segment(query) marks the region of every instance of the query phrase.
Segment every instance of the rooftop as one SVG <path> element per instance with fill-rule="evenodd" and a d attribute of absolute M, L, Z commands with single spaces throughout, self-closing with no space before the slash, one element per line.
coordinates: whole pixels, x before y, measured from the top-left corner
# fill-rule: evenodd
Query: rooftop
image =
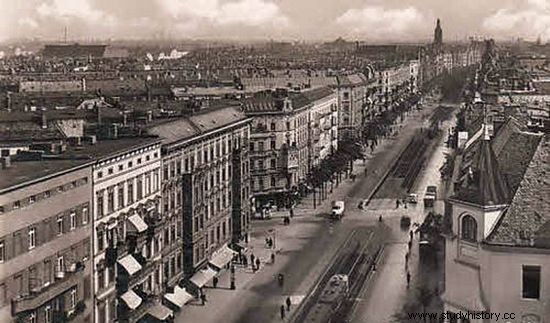
<path fill-rule="evenodd" d="M 550 138 L 547 134 L 539 143 L 516 193 L 508 209 L 501 218 L 488 238 L 489 243 L 520 245 L 521 246 L 530 246 L 550 248 L 550 198 L 550 175 Z"/>
<path fill-rule="evenodd" d="M 230 106 L 212 110 L 205 111 L 187 117 L 183 117 L 165 122 L 159 123 L 147 128 L 148 133 L 160 137 L 163 144 L 169 144 L 173 143 L 209 132 L 222 127 L 230 125 L 247 118 L 236 106 Z"/>
<path fill-rule="evenodd" d="M 133 137 L 131 138 L 125 138 L 101 141 L 93 145 L 85 145 L 77 147 L 69 146 L 65 152 L 60 154 L 45 156 L 43 160 L 25 161 L 12 160 L 10 168 L 0 169 L 0 190 L 2 190 L 21 184 L 35 180 L 93 162 L 122 152 L 131 150 L 135 148 L 159 142 L 159 138 L 149 137 Z"/>

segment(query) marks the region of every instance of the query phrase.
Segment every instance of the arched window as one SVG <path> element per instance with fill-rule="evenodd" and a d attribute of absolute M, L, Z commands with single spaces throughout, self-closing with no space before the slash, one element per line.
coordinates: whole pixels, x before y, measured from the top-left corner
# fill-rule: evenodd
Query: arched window
<path fill-rule="evenodd" d="M 477 240 L 476 235 L 477 237 L 477 223 L 475 219 L 471 216 L 469 215 L 464 215 L 466 216 L 462 217 L 461 224 L 461 237 L 462 239 L 475 242 Z"/>

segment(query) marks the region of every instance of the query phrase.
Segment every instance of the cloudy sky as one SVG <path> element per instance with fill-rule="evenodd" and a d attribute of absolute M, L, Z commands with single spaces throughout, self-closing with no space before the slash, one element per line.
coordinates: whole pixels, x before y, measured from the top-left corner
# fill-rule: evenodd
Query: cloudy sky
<path fill-rule="evenodd" d="M 333 39 L 340 36 L 350 39 L 373 41 L 416 41 L 431 39 L 436 17 L 441 18 L 444 30 L 444 37 L 448 40 L 462 39 L 471 35 L 483 35 L 503 39 L 519 37 L 534 39 L 540 36 L 544 40 L 550 40 L 550 0 L 321 0 L 0 0 L 0 40 L 25 37 L 62 40 L 64 26 L 68 26 L 70 39 L 145 38 L 157 37 L 234 39 L 263 38 L 319 40 Z"/>

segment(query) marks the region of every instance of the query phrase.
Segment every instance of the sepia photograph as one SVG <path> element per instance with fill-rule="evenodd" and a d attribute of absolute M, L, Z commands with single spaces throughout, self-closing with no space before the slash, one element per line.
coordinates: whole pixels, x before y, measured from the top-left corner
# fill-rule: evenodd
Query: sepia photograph
<path fill-rule="evenodd" d="M 550 323 L 550 0 L 0 0 L 0 323 Z"/>

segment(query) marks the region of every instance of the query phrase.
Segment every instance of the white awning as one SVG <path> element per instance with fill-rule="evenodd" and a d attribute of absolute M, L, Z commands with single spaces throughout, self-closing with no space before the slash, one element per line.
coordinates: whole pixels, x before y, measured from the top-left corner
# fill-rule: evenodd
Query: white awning
<path fill-rule="evenodd" d="M 148 314 L 159 320 L 166 320 L 171 317 L 173 316 L 173 311 L 166 307 L 161 304 L 156 304 L 149 308 L 148 310 Z"/>
<path fill-rule="evenodd" d="M 135 310 L 142 303 L 142 299 L 132 290 L 131 289 L 127 291 L 127 292 L 120 296 L 121 298 L 126 304 L 130 309 Z"/>
<path fill-rule="evenodd" d="M 134 214 L 128 218 L 128 220 L 136 231 L 140 233 L 145 231 L 148 227 L 147 225 L 141 217 L 140 215 L 136 214 Z"/>
<path fill-rule="evenodd" d="M 225 246 L 221 248 L 215 253 L 213 257 L 209 262 L 210 264 L 219 270 L 220 270 L 230 262 L 235 254 L 237 254 L 238 253 L 231 249 L 226 245 Z"/>
<path fill-rule="evenodd" d="M 209 268 L 203 269 L 201 270 L 192 276 L 190 280 L 193 284 L 200 288 L 202 287 L 216 275 L 217 273 L 216 271 L 208 267 Z"/>
<path fill-rule="evenodd" d="M 131 276 L 139 271 L 142 267 L 136 259 L 130 254 L 117 261 L 119 264 L 124 267 L 124 268 L 128 273 Z"/>
<path fill-rule="evenodd" d="M 187 292 L 185 288 L 182 288 L 178 286 L 174 286 L 174 293 L 168 293 L 164 295 L 164 298 L 173 304 L 180 308 L 190 301 L 194 298 L 194 296 Z"/>

